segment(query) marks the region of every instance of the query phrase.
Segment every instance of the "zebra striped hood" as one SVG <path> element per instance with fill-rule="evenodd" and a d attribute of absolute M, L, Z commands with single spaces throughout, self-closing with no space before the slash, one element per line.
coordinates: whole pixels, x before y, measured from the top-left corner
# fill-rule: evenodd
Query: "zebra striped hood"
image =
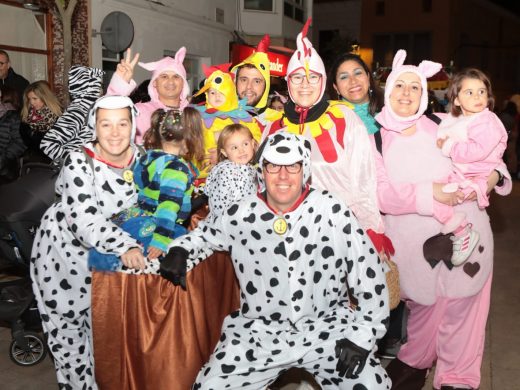
<path fill-rule="evenodd" d="M 88 97 L 92 97 L 96 99 L 103 95 L 103 86 L 102 84 L 104 72 L 100 69 L 76 65 L 71 67 L 68 74 L 69 78 L 69 92 L 71 101 L 81 98 Z"/>

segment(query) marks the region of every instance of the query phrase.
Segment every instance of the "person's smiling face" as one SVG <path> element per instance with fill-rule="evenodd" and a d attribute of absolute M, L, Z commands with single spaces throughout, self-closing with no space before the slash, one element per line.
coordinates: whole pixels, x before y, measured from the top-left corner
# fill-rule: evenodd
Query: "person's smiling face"
<path fill-rule="evenodd" d="M 361 104 L 369 101 L 369 89 L 370 85 L 369 80 L 369 76 L 365 71 L 363 67 L 353 60 L 347 60 L 340 65 L 335 76 L 334 88 L 339 95 L 349 102 L 355 104 Z"/>
<path fill-rule="evenodd" d="M 423 91 L 422 90 L 421 80 L 417 74 L 410 72 L 405 72 L 400 75 L 395 82 L 389 97 L 390 105 L 394 113 L 402 117 L 407 117 L 415 115 L 419 108 Z"/>
<path fill-rule="evenodd" d="M 97 144 L 96 146 L 99 156 L 105 160 L 116 165 L 125 165 L 129 159 L 129 150 L 131 154 L 131 149 L 130 145 L 132 128 L 132 120 L 129 108 L 113 109 L 107 109 L 99 108 L 96 114 L 96 136 Z"/>

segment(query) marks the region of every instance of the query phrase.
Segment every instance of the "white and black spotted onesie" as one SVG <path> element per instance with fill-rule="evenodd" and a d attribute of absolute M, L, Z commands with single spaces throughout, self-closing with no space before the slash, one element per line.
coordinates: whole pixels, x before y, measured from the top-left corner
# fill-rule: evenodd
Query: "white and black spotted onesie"
<path fill-rule="evenodd" d="M 224 160 L 211 169 L 204 188 L 204 193 L 208 196 L 210 213 L 207 218 L 213 218 L 221 214 L 233 204 L 249 195 L 255 194 L 257 189 L 256 180 L 256 170 L 249 164 L 237 164 L 229 160 Z"/>
<path fill-rule="evenodd" d="M 90 321 L 91 291 L 91 273 L 87 267 L 88 249 L 94 247 L 101 252 L 121 255 L 129 249 L 138 245 L 132 237 L 111 222 L 110 216 L 135 204 L 137 197 L 133 183 L 125 182 L 118 173 L 100 161 L 93 159 L 93 170 L 83 152 L 70 152 L 57 180 L 56 189 L 61 195 L 61 200 L 50 207 L 43 217 L 35 238 L 31 259 L 31 277 L 33 281 L 33 288 L 42 320 L 44 330 L 48 337 L 48 343 L 53 355 L 59 383 L 67 388 L 82 389 L 98 389 L 95 382 Z"/>
<path fill-rule="evenodd" d="M 241 309 L 225 319 L 220 341 L 209 361 L 200 371 L 194 389 L 263 389 L 281 373 L 291 367 L 301 367 L 313 374 L 324 389 L 389 389 L 391 384 L 385 371 L 371 352 L 360 377 L 353 379 L 340 378 L 336 370 L 335 341 L 346 338 L 363 348 L 371 351 L 377 339 L 384 335 L 388 318 L 388 297 L 382 265 L 368 237 L 348 209 L 338 200 L 326 192 L 313 189 L 296 209 L 283 215 L 289 227 L 283 236 L 273 232 L 273 223 L 278 217 L 259 196 L 253 195 L 232 206 L 211 224 L 203 222 L 193 232 L 174 241 L 173 246 L 181 246 L 190 251 L 189 270 L 207 254 L 208 249 L 229 251 L 241 288 Z M 347 283 L 351 293 L 358 301 L 355 310 L 350 307 Z"/>

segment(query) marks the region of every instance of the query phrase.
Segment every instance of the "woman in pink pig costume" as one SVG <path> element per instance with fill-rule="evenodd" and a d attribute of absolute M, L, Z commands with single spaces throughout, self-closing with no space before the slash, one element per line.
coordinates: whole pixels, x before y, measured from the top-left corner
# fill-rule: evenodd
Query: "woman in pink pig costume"
<path fill-rule="evenodd" d="M 381 209 L 385 214 L 386 233 L 391 239 L 395 249 L 394 261 L 398 264 L 402 296 L 410 310 L 408 325 L 408 341 L 402 347 L 396 359 L 387 366 L 387 371 L 393 382 L 393 389 L 421 389 L 429 370 L 436 361 L 434 389 L 478 389 L 480 382 L 480 369 L 483 354 L 486 322 L 489 308 L 493 261 L 493 238 L 487 213 L 478 207 L 474 194 L 460 204 L 464 198 L 463 192 L 443 193 L 442 188 L 453 169 L 451 160 L 436 146 L 437 124 L 424 115 L 427 105 L 427 78 L 441 70 L 441 64 L 423 60 L 419 66 L 403 65 L 407 53 L 400 49 L 395 55 L 392 71 L 388 77 L 385 89 L 385 107 L 375 118 L 382 126 L 382 154 L 376 154 L 378 177 L 378 196 Z M 438 234 L 442 225 L 433 215 L 435 209 L 442 205 L 454 206 L 455 211 L 463 212 L 480 234 L 480 244 L 462 267 L 451 267 L 452 242 L 447 235 Z M 499 166 L 500 173 L 505 179 L 500 187 L 496 185 L 499 178 L 498 172 L 493 172 L 488 180 L 489 188 L 502 195 L 508 194 L 512 187 L 510 176 Z"/>
<path fill-rule="evenodd" d="M 145 63 L 139 62 L 138 65 L 147 70 L 152 71 L 152 76 L 148 88 L 148 92 L 150 96 L 151 100 L 147 102 L 136 103 L 135 106 L 139 112 L 137 119 L 137 130 L 135 143 L 141 145 L 143 142 L 142 138 L 144 134 L 151 126 L 151 117 L 154 111 L 161 109 L 167 110 L 176 109 L 183 110 L 188 104 L 188 97 L 190 90 L 186 77 L 186 71 L 183 65 L 183 61 L 186 54 L 186 47 L 181 47 L 176 53 L 174 58 L 167 56 L 155 62 Z M 107 95 L 117 95 L 128 96 L 137 86 L 136 82 L 132 79 L 134 68 L 139 58 L 139 53 L 132 58 L 132 54 L 131 49 L 128 49 L 126 55 L 119 63 L 108 87 Z"/>

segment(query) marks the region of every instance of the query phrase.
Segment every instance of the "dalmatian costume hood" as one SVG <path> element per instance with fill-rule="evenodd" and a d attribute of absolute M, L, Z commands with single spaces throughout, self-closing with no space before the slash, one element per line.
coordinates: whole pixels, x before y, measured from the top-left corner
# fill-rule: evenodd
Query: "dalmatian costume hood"
<path fill-rule="evenodd" d="M 423 115 L 427 108 L 428 103 L 427 84 L 427 79 L 440 71 L 442 67 L 442 64 L 426 60 L 422 61 L 418 66 L 410 65 L 403 65 L 406 58 L 406 50 L 398 50 L 393 60 L 392 70 L 387 79 L 385 86 L 385 104 L 381 112 L 374 118 L 384 127 L 389 130 L 399 132 L 410 127 Z M 390 95 L 399 76 L 404 73 L 414 73 L 420 78 L 422 89 L 422 93 L 420 105 L 416 114 L 405 118 L 398 115 L 392 110 L 390 103 Z"/>
<path fill-rule="evenodd" d="M 303 175 L 302 188 L 309 182 L 311 171 L 311 161 L 310 157 L 311 149 L 311 144 L 305 137 L 282 131 L 272 135 L 267 138 L 260 153 L 259 162 L 257 169 L 257 176 L 259 184 L 259 192 L 265 192 L 265 181 L 263 175 L 263 165 L 267 162 L 279 165 L 290 165 L 295 163 L 302 162 Z"/>
<path fill-rule="evenodd" d="M 267 54 L 269 47 L 270 42 L 270 38 L 267 33 L 262 39 L 257 46 L 256 50 L 250 56 L 245 59 L 240 63 L 234 66 L 231 70 L 236 76 L 240 67 L 247 64 L 252 65 L 259 71 L 264 79 L 266 84 L 264 92 L 261 98 L 257 104 L 256 104 L 255 108 L 261 108 L 266 107 L 270 88 L 270 62 Z"/>
<path fill-rule="evenodd" d="M 130 144 L 133 146 L 136 132 L 136 119 L 138 115 L 138 111 L 130 98 L 123 96 L 103 96 L 96 101 L 89 113 L 87 123 L 87 130 L 91 135 L 91 141 L 95 141 L 97 137 L 95 127 L 96 129 L 96 117 L 98 109 L 119 109 L 128 107 L 131 113 L 132 127 Z"/>

